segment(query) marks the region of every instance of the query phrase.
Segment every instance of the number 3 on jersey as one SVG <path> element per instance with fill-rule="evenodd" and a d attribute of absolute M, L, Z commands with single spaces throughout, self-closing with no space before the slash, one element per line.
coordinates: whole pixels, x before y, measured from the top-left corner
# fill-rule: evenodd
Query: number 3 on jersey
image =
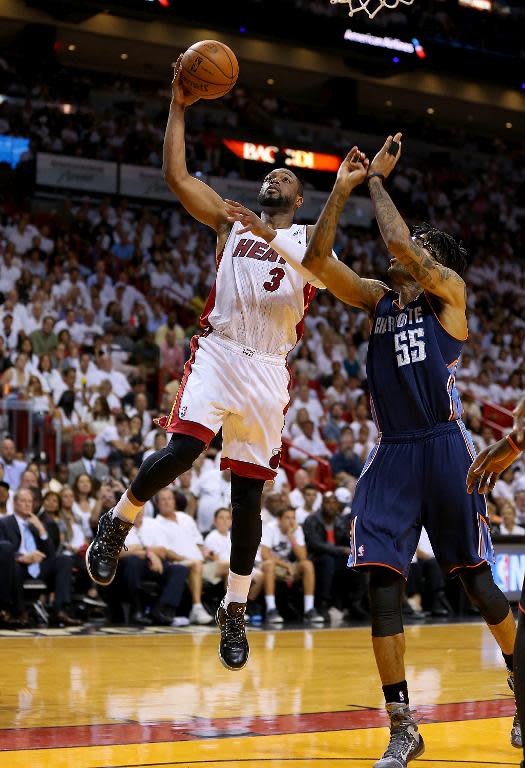
<path fill-rule="evenodd" d="M 263 284 L 264 289 L 269 292 L 273 292 L 278 289 L 282 281 L 285 276 L 285 271 L 281 268 L 277 267 L 270 270 L 269 275 L 272 276 L 272 280 L 268 281 Z"/>
<path fill-rule="evenodd" d="M 420 362 L 426 359 L 426 353 L 423 328 L 417 328 L 395 334 L 394 339 L 394 343 L 398 367 L 404 366 L 413 363 Z"/>

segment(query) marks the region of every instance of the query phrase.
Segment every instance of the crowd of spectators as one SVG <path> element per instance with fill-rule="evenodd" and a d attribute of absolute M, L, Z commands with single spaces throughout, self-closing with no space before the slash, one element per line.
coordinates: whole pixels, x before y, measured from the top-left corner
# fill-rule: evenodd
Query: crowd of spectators
<path fill-rule="evenodd" d="M 212 623 L 212 605 L 222 589 L 229 555 L 230 478 L 219 470 L 220 438 L 172 487 L 158 495 L 130 535 L 117 580 L 110 590 L 97 590 L 87 577 L 83 557 L 102 511 L 109 509 L 134 477 L 143 458 L 166 444 L 166 434 L 155 426 L 155 418 L 170 410 L 198 318 L 214 279 L 215 247 L 212 234 L 187 216 L 177 204 L 161 209 L 133 207 L 124 199 L 63 199 L 54 208 L 34 202 L 30 212 L 6 204 L 0 211 L 0 433 L 0 553 L 2 621 L 9 626 L 24 624 L 36 617 L 73 625 L 87 616 L 148 623 Z M 361 620 L 366 614 L 366 577 L 348 572 L 348 516 L 357 479 L 377 436 L 367 397 L 366 365 L 369 325 L 366 316 L 321 291 L 309 310 L 302 341 L 290 357 L 293 373 L 292 401 L 284 430 L 286 466 L 264 490 L 264 532 L 251 592 L 250 612 L 256 622 L 263 613 L 271 623 L 303 615 L 314 624 L 343 616 Z M 410 219 L 428 219 L 463 239 L 474 257 L 468 271 L 470 335 L 456 380 L 464 401 L 465 420 L 479 449 L 495 438 L 497 426 L 523 390 L 525 367 L 525 279 L 522 267 L 525 174 L 506 157 L 485 157 L 459 164 L 402 164 L 391 183 L 393 197 Z M 525 467 L 519 462 L 498 483 L 489 501 L 494 532 L 522 536 L 525 524 Z M 383 277 L 388 256 L 375 230 L 348 227 L 338 232 L 337 255 L 364 276 Z M 413 591 L 416 596 L 429 589 L 431 594 L 415 605 L 442 615 L 450 610 L 427 542 L 421 540 Z M 31 602 L 27 581 L 42 581 L 42 596 Z M 100 147 L 118 146 L 107 139 L 112 132 L 98 133 Z M 47 137 L 54 142 L 58 131 L 52 124 Z M 303 601 L 294 600 L 296 582 Z M 83 153 L 87 132 L 77 149 Z"/>

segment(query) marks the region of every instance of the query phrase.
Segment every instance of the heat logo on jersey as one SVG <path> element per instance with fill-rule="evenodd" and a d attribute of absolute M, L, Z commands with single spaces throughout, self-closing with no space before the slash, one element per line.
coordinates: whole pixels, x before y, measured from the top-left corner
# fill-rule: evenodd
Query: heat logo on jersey
<path fill-rule="evenodd" d="M 257 240 L 246 238 L 241 238 L 237 244 L 233 252 L 233 257 L 243 257 L 255 259 L 260 261 L 277 262 L 282 264 L 286 263 L 284 259 L 278 256 L 280 255 L 266 243 Z"/>

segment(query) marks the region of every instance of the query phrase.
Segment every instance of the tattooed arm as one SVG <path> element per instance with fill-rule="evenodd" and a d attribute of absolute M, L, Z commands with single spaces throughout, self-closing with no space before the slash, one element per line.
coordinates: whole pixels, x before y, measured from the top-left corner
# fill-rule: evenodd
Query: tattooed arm
<path fill-rule="evenodd" d="M 369 182 L 370 194 L 375 207 L 376 217 L 382 237 L 389 251 L 407 270 L 420 285 L 430 293 L 440 297 L 444 302 L 465 308 L 465 284 L 462 278 L 454 271 L 440 264 L 431 255 L 423 245 L 412 240 L 410 231 L 400 215 L 388 193 L 384 188 L 381 179 L 374 176 Z"/>
<path fill-rule="evenodd" d="M 353 270 L 333 257 L 332 250 L 340 217 L 352 190 L 366 178 L 368 160 L 355 146 L 348 154 L 340 167 L 334 187 L 309 240 L 305 256 L 302 263 L 304 268 L 317 277 L 337 298 L 350 305 L 364 309 L 372 314 L 378 301 L 388 288 L 378 281 L 360 278 Z"/>
<path fill-rule="evenodd" d="M 381 177 L 372 175 L 369 179 L 370 194 L 374 204 L 376 217 L 381 234 L 389 251 L 425 290 L 441 299 L 443 303 L 465 310 L 466 305 L 464 281 L 456 272 L 440 264 L 424 246 L 424 242 L 416 242 L 412 239 L 410 231 L 384 187 Z M 389 136 L 383 147 L 376 156 L 370 165 L 369 174 L 378 173 L 386 179 L 395 166 L 400 155 L 400 149 L 396 157 L 387 152 L 393 137 Z M 401 145 L 401 134 L 396 134 L 394 140 Z"/>

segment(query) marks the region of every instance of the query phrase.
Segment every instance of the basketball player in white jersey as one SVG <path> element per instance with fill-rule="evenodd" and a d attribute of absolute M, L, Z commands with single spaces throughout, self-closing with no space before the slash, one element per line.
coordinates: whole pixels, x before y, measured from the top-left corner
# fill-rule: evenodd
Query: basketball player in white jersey
<path fill-rule="evenodd" d="M 306 249 L 308 226 L 292 224 L 295 212 L 303 202 L 301 181 L 288 169 L 274 169 L 265 178 L 258 198 L 268 241 L 247 231 L 229 215 L 228 204 L 206 184 L 188 174 L 185 156 L 185 109 L 198 98 L 186 93 L 180 84 L 180 59 L 172 85 L 172 99 L 164 143 L 164 172 L 167 183 L 190 215 L 217 232 L 217 278 L 200 321 L 205 332 L 191 340 L 191 353 L 172 412 L 161 420 L 161 426 L 173 435 L 167 447 L 146 458 L 132 484 L 113 509 L 101 517 L 95 539 L 88 549 L 86 560 L 89 573 L 98 584 L 107 585 L 114 579 L 120 550 L 138 512 L 148 500 L 191 466 L 222 426 L 223 440 L 221 467 L 231 469 L 232 527 L 230 568 L 227 591 L 215 618 L 222 632 L 219 653 L 222 663 L 231 670 L 241 669 L 248 660 L 249 648 L 245 633 L 244 614 L 253 566 L 261 537 L 261 498 L 264 481 L 274 478 L 279 465 L 284 417 L 289 401 L 290 377 L 285 358 L 299 340 L 308 306 L 320 284 L 300 263 Z M 199 603 L 193 609 L 195 621 L 205 623 L 211 619 Z M 289 265 L 281 255 L 296 250 L 299 243 L 301 256 Z M 319 621 L 312 602 L 306 613 L 306 620 Z"/>

